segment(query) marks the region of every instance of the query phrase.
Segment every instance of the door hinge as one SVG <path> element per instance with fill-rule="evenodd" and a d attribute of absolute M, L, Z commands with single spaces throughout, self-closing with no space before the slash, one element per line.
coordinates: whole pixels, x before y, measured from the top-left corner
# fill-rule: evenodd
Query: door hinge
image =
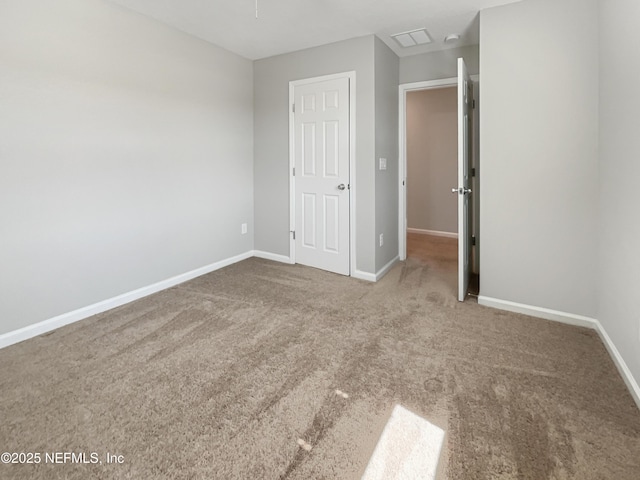
<path fill-rule="evenodd" d="M 472 108 L 475 109 L 476 107 L 476 101 L 474 98 L 472 101 Z"/>
<path fill-rule="evenodd" d="M 295 231 L 291 231 L 293 240 L 295 240 L 296 236 L 295 238 Z"/>
<path fill-rule="evenodd" d="M 476 245 L 476 238 L 477 237 L 473 236 L 471 238 L 471 245 L 474 246 Z"/>
<path fill-rule="evenodd" d="M 292 113 L 295 113 L 295 104 L 296 103 L 292 104 Z"/>
<path fill-rule="evenodd" d="M 295 176 L 295 167 L 293 167 L 292 171 L 292 175 Z"/>
<path fill-rule="evenodd" d="M 476 170 L 475 168 L 471 168 L 471 176 L 474 177 L 476 176 Z"/>

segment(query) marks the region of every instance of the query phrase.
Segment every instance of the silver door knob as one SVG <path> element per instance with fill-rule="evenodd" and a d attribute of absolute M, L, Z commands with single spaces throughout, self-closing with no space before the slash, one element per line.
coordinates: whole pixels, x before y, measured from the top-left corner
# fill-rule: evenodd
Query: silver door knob
<path fill-rule="evenodd" d="M 346 188 L 345 184 L 339 184 L 337 188 L 342 191 L 343 190 L 347 189 Z"/>

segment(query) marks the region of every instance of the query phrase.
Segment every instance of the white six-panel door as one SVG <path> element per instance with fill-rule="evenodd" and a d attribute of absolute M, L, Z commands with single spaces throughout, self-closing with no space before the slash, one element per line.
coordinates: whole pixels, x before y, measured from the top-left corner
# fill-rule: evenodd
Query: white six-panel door
<path fill-rule="evenodd" d="M 349 127 L 349 77 L 343 77 L 294 86 L 293 132 L 292 147 L 294 154 L 294 200 L 295 262 L 345 275 L 350 274 L 349 223 L 350 182 L 349 165 L 350 146 Z"/>

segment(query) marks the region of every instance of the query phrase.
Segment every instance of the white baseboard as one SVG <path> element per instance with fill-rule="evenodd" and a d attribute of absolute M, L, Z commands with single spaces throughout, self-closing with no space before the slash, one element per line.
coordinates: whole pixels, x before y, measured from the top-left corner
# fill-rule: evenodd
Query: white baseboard
<path fill-rule="evenodd" d="M 375 277 L 375 281 L 377 281 L 381 279 L 399 260 L 399 256 L 397 256 L 394 258 L 384 266 L 376 273 Z"/>
<path fill-rule="evenodd" d="M 386 274 L 400 258 L 396 256 L 393 260 L 386 265 L 379 271 L 375 274 L 358 270 L 355 270 L 351 275 L 351 277 L 372 282 L 376 282 Z M 286 256 L 258 250 L 253 250 L 253 256 L 265 259 L 289 264 L 293 264 L 290 257 Z"/>
<path fill-rule="evenodd" d="M 453 238 L 458 239 L 458 233 L 452 232 L 437 231 L 420 229 L 411 228 L 407 228 L 407 233 L 411 233 L 429 235 L 449 238 Z"/>
<path fill-rule="evenodd" d="M 365 272 L 359 270 L 355 270 L 355 271 L 351 273 L 351 277 L 371 282 L 376 282 L 376 274 Z"/>
<path fill-rule="evenodd" d="M 371 282 L 376 282 L 382 278 L 399 260 L 399 256 L 397 256 L 389 262 L 384 266 L 375 274 L 358 270 L 354 271 L 351 275 L 351 277 Z"/>
<path fill-rule="evenodd" d="M 376 282 L 384 276 L 395 264 L 400 258 L 397 256 L 379 270 L 376 274 L 374 274 L 357 270 L 352 273 L 350 277 L 372 282 Z M 265 259 L 289 264 L 293 264 L 290 257 L 286 256 L 258 250 L 255 250 L 251 253 L 256 257 Z"/>
<path fill-rule="evenodd" d="M 75 322 L 131 302 L 174 286 L 192 279 L 246 259 L 253 256 L 253 251 L 245 253 L 229 258 L 211 264 L 132 291 L 117 296 L 37 323 L 0 335 L 0 349 Z"/>
<path fill-rule="evenodd" d="M 587 317 L 560 311 L 503 300 L 480 295 L 478 298 L 478 304 L 504 310 L 528 315 L 567 324 L 595 329 L 597 324 L 597 320 Z"/>
<path fill-rule="evenodd" d="M 596 330 L 613 360 L 617 368 L 639 409 L 640 409 L 640 387 L 615 345 L 600 322 L 596 320 L 597 326 Z"/>
<path fill-rule="evenodd" d="M 620 353 L 602 325 L 597 319 L 539 307 L 483 296 L 478 296 L 478 304 L 499 309 L 528 315 L 571 325 L 589 328 L 597 331 L 600 337 L 630 392 L 639 409 L 640 409 L 640 387 Z"/>
<path fill-rule="evenodd" d="M 260 258 L 288 264 L 293 264 L 293 263 L 290 257 L 284 255 L 276 254 L 264 251 L 256 250 L 252 252 L 254 256 Z"/>

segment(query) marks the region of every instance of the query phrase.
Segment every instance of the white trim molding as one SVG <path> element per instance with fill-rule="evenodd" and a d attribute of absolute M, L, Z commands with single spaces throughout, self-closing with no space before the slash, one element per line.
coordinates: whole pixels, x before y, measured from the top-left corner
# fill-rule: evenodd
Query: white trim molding
<path fill-rule="evenodd" d="M 617 368 L 639 409 L 640 409 L 640 387 L 615 345 L 600 322 L 596 320 L 597 326 L 597 330 L 600 337 L 613 360 Z"/>
<path fill-rule="evenodd" d="M 489 297 L 480 295 L 478 298 L 478 304 L 502 310 L 523 314 L 567 324 L 577 326 L 596 329 L 597 320 L 587 317 L 550 309 L 513 302 Z"/>
<path fill-rule="evenodd" d="M 375 274 L 358 270 L 354 271 L 354 272 L 351 276 L 354 278 L 371 282 L 376 282 L 380 280 L 383 276 L 387 274 L 390 269 L 399 261 L 399 257 L 396 256 L 379 270 Z"/>
<path fill-rule="evenodd" d="M 134 301 L 219 269 L 252 257 L 254 252 L 250 251 L 211 264 L 161 281 L 96 303 L 54 317 L 4 334 L 0 335 L 0 349 L 25 340 L 38 336 L 53 330 Z"/>
<path fill-rule="evenodd" d="M 454 232 L 449 232 L 429 230 L 411 228 L 407 228 L 407 233 L 412 233 L 425 235 L 429 235 L 448 238 L 453 238 L 458 239 L 458 233 Z"/>
<path fill-rule="evenodd" d="M 602 325 L 597 319 L 565 312 L 508 301 L 480 295 L 478 298 L 478 304 L 490 307 L 554 321 L 571 325 L 589 328 L 597 331 L 605 347 L 610 355 L 639 409 L 640 409 L 640 387 L 617 348 Z"/>
<path fill-rule="evenodd" d="M 399 256 L 396 256 L 389 262 L 378 271 L 375 276 L 375 281 L 379 280 L 387 274 L 399 260 Z"/>
<path fill-rule="evenodd" d="M 351 277 L 354 278 L 371 282 L 376 282 L 376 274 L 371 273 L 358 270 L 356 270 L 352 273 Z"/>
<path fill-rule="evenodd" d="M 294 263 L 291 258 L 284 255 L 276 254 L 264 251 L 254 250 L 253 252 L 253 256 L 259 258 L 270 260 L 283 263 L 290 264 Z"/>

